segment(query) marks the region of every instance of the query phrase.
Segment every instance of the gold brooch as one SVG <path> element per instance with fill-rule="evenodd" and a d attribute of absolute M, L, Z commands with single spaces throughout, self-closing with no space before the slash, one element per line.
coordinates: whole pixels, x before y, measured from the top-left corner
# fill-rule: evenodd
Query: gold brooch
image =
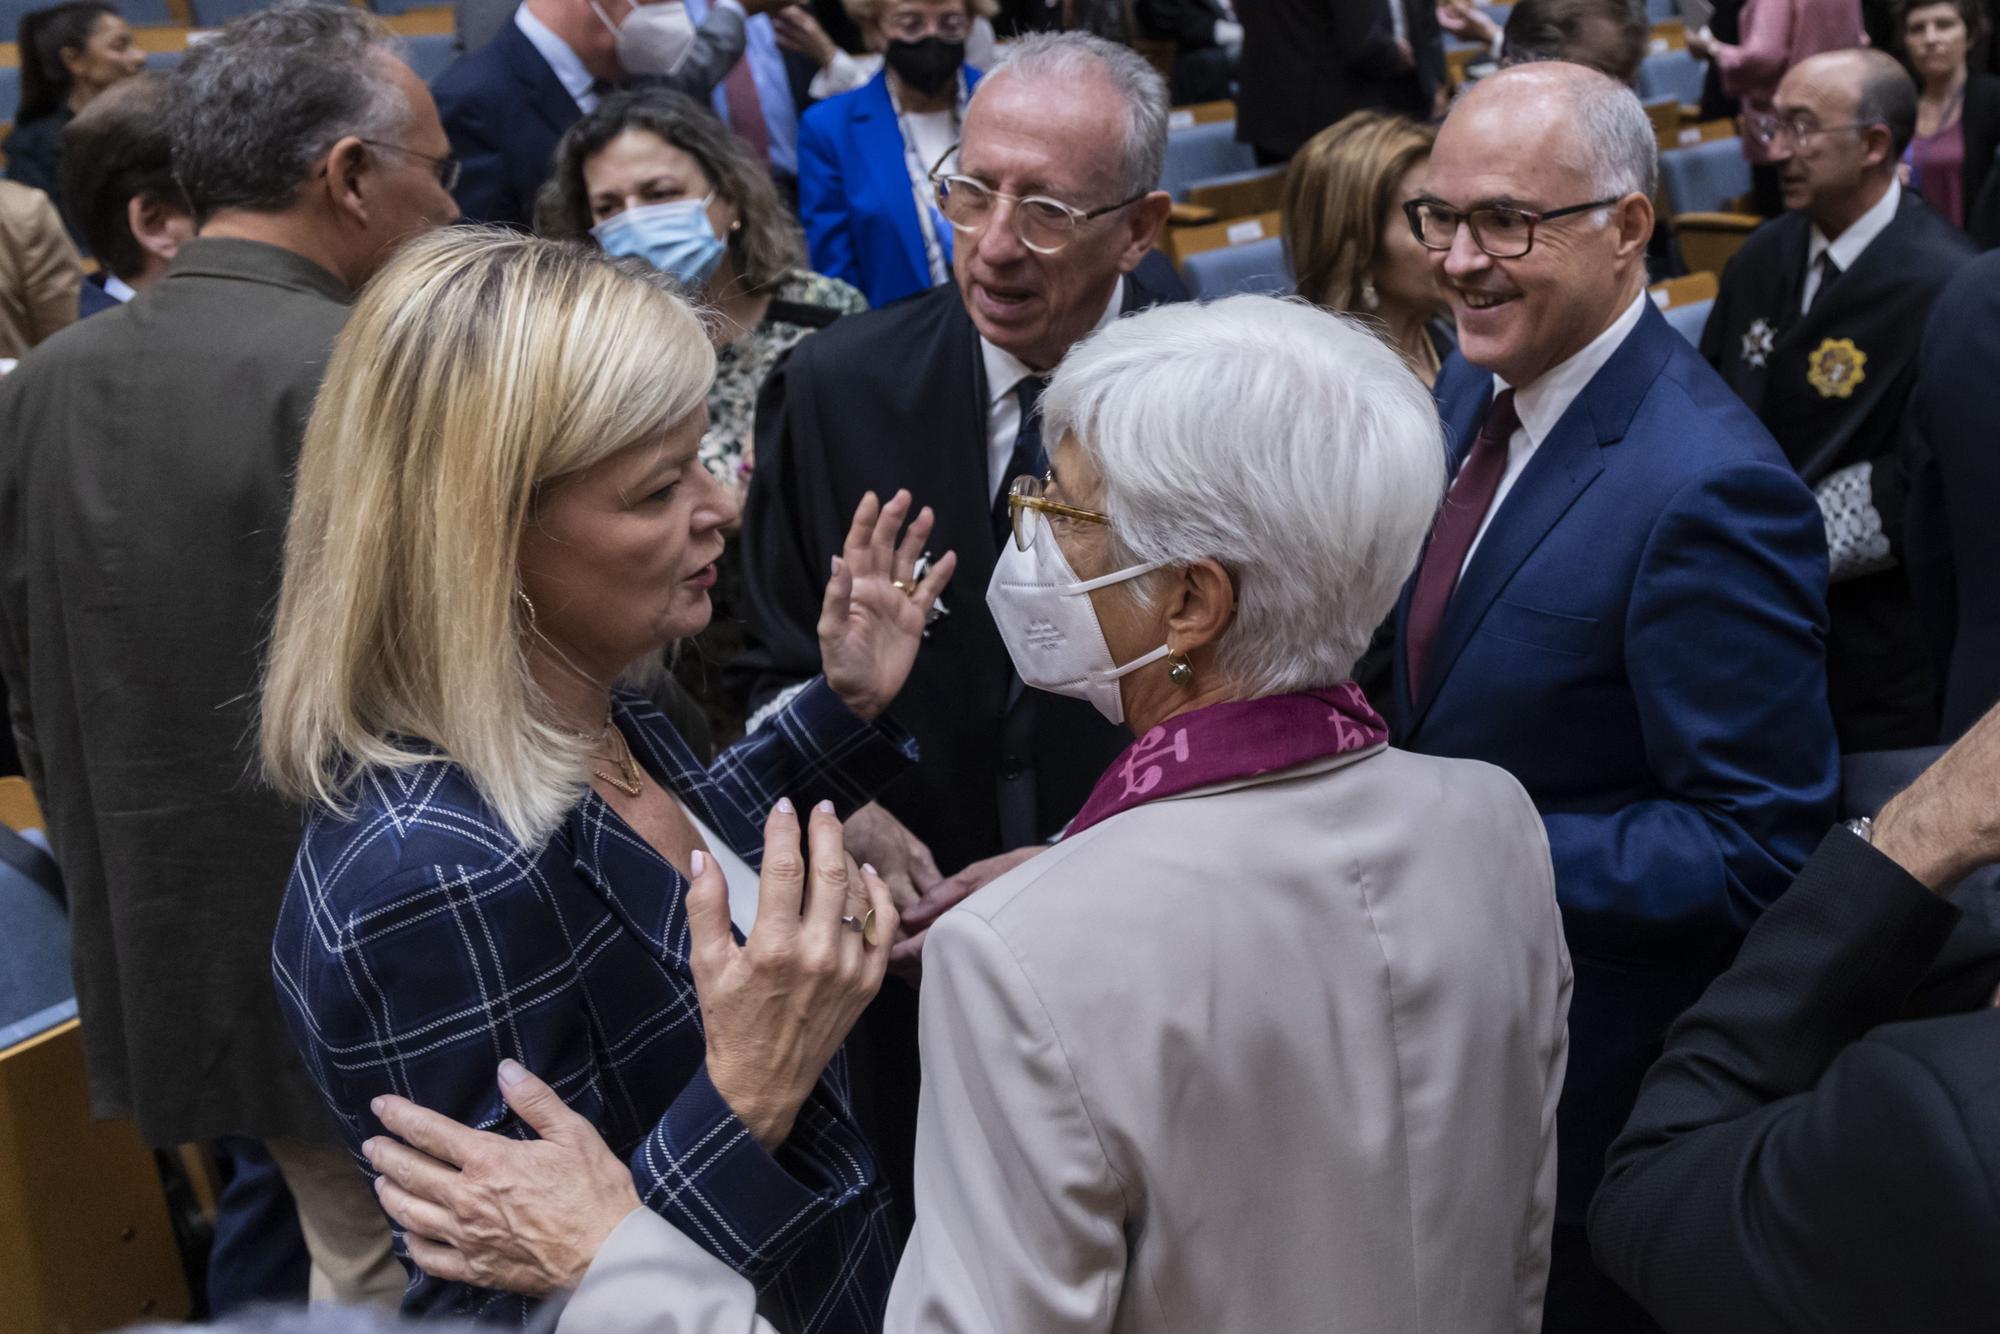
<path fill-rule="evenodd" d="M 1867 354 L 1858 349 L 1852 339 L 1827 338 L 1809 355 L 1807 363 L 1807 381 L 1824 397 L 1848 398 L 1865 378 Z"/>

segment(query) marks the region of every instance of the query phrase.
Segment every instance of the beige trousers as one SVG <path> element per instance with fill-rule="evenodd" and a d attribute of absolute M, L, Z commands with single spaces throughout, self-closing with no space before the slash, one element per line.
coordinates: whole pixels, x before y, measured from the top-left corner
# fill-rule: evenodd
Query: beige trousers
<path fill-rule="evenodd" d="M 391 1250 L 390 1226 L 362 1169 L 344 1149 L 322 1147 L 293 1140 L 275 1139 L 265 1142 L 295 1200 L 311 1262 L 309 1296 L 312 1303 L 365 1304 L 396 1308 L 406 1287 L 406 1272 Z"/>

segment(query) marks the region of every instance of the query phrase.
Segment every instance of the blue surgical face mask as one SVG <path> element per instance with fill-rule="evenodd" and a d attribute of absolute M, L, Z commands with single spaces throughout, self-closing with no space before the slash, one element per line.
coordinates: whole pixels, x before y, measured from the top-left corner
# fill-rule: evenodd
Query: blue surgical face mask
<path fill-rule="evenodd" d="M 726 246 L 713 232 L 707 215 L 711 196 L 698 200 L 685 200 L 630 208 L 591 229 L 603 250 L 614 257 L 637 256 L 670 275 L 691 292 L 701 288 L 718 267 Z"/>

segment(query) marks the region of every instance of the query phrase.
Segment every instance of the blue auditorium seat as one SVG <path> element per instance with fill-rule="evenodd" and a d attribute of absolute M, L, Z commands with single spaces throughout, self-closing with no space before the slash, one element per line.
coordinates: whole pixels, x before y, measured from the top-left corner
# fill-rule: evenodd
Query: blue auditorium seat
<path fill-rule="evenodd" d="M 1660 170 L 1669 216 L 1685 213 L 1729 210 L 1732 201 L 1752 189 L 1750 167 L 1744 157 L 1740 138 L 1735 137 L 1664 151 L 1659 156 Z"/>
<path fill-rule="evenodd" d="M 1169 131 L 1160 186 L 1178 200 L 1185 200 L 1187 188 L 1195 183 L 1231 173 L 1253 170 L 1257 165 L 1252 147 L 1236 140 L 1236 127 L 1234 121 L 1206 123 Z"/>
<path fill-rule="evenodd" d="M 1714 303 L 1712 298 L 1668 309 L 1662 312 L 1668 323 L 1692 345 L 1698 346 L 1710 312 Z"/>
<path fill-rule="evenodd" d="M 1281 238 L 1269 237 L 1254 242 L 1195 253 L 1183 261 L 1182 270 L 1187 287 L 1194 298 L 1204 300 L 1244 293 L 1283 295 L 1292 292 L 1293 283 L 1286 270 Z"/>
<path fill-rule="evenodd" d="M 1640 68 L 1637 90 L 1642 100 L 1672 97 L 1684 104 L 1700 105 L 1707 66 L 1685 50 L 1670 50 L 1645 57 Z"/>
<path fill-rule="evenodd" d="M 149 52 L 146 59 L 146 68 L 151 71 L 164 73 L 170 71 L 179 64 L 185 54 L 184 50 L 161 52 Z"/>
<path fill-rule="evenodd" d="M 166 0 L 109 0 L 129 25 L 137 27 L 174 25 L 179 21 L 172 12 Z"/>
<path fill-rule="evenodd" d="M 18 107 L 20 94 L 20 70 L 15 67 L 0 68 L 0 124 L 12 124 Z"/>
<path fill-rule="evenodd" d="M 458 56 L 458 48 L 455 36 L 449 33 L 413 35 L 404 39 L 410 66 L 419 78 L 428 83 L 443 73 Z"/>

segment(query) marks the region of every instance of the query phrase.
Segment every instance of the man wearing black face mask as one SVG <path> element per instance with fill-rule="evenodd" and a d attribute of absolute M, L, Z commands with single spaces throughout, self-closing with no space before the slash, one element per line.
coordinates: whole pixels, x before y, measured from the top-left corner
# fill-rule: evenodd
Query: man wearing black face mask
<path fill-rule="evenodd" d="M 810 108 L 800 121 L 799 158 L 800 209 L 815 270 L 853 284 L 875 308 L 946 281 L 952 267 L 952 231 L 936 211 L 928 173 L 958 145 L 964 108 L 981 74 L 964 66 L 966 42 L 974 16 L 990 16 L 992 0 L 873 0 L 851 6 L 870 46 L 883 52 L 884 69 L 864 86 Z"/>

